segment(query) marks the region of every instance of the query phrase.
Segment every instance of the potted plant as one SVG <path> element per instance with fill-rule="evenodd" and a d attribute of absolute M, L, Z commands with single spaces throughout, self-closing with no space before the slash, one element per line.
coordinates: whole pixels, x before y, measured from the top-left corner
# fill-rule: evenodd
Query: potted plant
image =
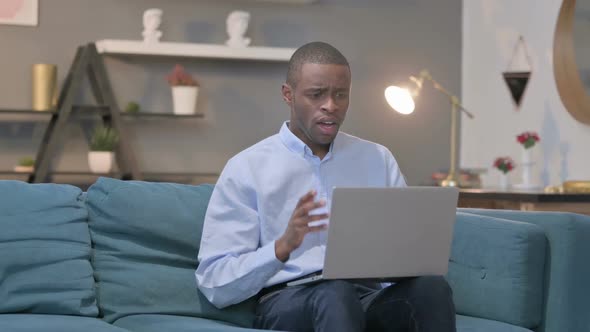
<path fill-rule="evenodd" d="M 94 129 L 90 144 L 90 150 L 88 154 L 88 159 L 90 170 L 95 173 L 106 173 L 110 172 L 113 164 L 114 156 L 114 151 L 118 143 L 119 137 L 112 127 L 99 126 Z"/>
<path fill-rule="evenodd" d="M 14 171 L 16 172 L 31 173 L 34 171 L 34 167 L 35 161 L 33 158 L 27 156 L 20 159 L 19 160 L 17 166 L 14 167 Z"/>
<path fill-rule="evenodd" d="M 516 166 L 512 158 L 508 157 L 499 157 L 495 159 L 493 166 L 501 172 L 500 179 L 500 188 L 507 189 L 509 185 L 508 173 L 513 170 Z"/>
<path fill-rule="evenodd" d="M 540 137 L 536 132 L 530 131 L 526 131 L 516 136 L 516 138 L 518 143 L 523 147 L 521 160 L 522 172 L 522 183 L 518 185 L 523 189 L 531 189 L 535 187 L 532 180 L 532 169 L 535 163 L 533 162 L 532 153 L 532 148 L 540 141 Z"/>
<path fill-rule="evenodd" d="M 180 114 L 184 115 L 189 114 L 194 114 L 199 90 L 199 84 L 191 75 L 187 73 L 181 65 L 177 64 L 171 73 L 167 76 L 167 80 L 172 87 L 173 109 L 174 114 Z"/>
<path fill-rule="evenodd" d="M 125 113 L 134 114 L 138 113 L 140 110 L 140 105 L 136 102 L 130 101 L 132 102 L 128 102 L 124 110 Z"/>

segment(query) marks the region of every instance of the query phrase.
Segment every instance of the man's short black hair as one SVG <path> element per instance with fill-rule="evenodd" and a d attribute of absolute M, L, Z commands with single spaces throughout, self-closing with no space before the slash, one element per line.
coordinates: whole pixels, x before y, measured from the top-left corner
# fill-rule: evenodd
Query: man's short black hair
<path fill-rule="evenodd" d="M 297 82 L 297 76 L 304 63 L 323 64 L 332 64 L 349 66 L 347 59 L 336 48 L 329 44 L 324 42 L 312 42 L 302 46 L 296 50 L 290 59 L 288 69 L 286 81 L 291 87 L 295 87 Z"/>

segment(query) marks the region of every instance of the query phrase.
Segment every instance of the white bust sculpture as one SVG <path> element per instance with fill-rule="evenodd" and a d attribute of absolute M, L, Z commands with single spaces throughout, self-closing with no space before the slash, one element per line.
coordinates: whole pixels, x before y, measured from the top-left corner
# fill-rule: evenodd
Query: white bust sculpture
<path fill-rule="evenodd" d="M 161 19 L 163 11 L 160 9 L 155 8 L 151 8 L 146 10 L 143 15 L 143 25 L 144 29 L 142 33 L 143 38 L 144 42 L 150 43 L 159 42 L 162 35 L 162 32 L 158 30 L 161 23 Z"/>
<path fill-rule="evenodd" d="M 225 44 L 231 47 L 246 47 L 250 45 L 251 39 L 244 36 L 249 24 L 250 16 L 249 12 L 241 11 L 232 11 L 228 16 L 226 22 L 226 27 L 229 38 Z"/>

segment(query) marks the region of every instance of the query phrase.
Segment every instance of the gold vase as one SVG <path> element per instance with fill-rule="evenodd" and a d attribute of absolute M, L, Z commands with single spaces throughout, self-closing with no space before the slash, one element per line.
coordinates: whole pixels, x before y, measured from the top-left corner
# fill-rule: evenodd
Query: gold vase
<path fill-rule="evenodd" d="M 57 66 L 52 64 L 34 64 L 32 67 L 32 109 L 38 111 L 47 111 L 55 109 L 57 96 Z"/>

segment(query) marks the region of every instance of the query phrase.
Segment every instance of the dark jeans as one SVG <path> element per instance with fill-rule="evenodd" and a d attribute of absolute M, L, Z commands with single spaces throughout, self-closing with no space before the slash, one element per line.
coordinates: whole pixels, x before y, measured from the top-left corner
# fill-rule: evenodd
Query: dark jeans
<path fill-rule="evenodd" d="M 326 281 L 313 285 L 288 287 L 265 296 L 260 299 L 257 307 L 255 328 L 288 331 L 318 331 L 337 332 L 388 331 L 437 332 L 455 331 L 455 311 L 450 287 L 443 277 L 428 276 L 407 279 L 383 289 L 371 291 L 347 281 Z"/>

